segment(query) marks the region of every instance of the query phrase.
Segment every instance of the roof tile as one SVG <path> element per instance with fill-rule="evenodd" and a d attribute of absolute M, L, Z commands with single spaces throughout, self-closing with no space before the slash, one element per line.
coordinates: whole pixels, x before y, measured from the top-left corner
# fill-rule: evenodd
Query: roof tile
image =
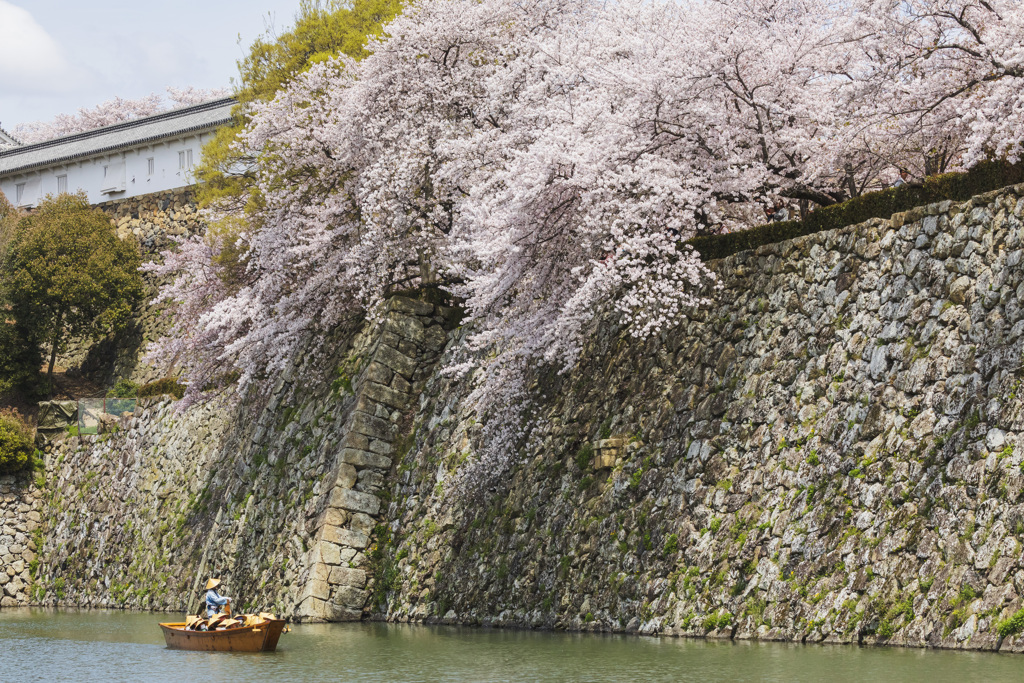
<path fill-rule="evenodd" d="M 230 97 L 199 104 L 39 143 L 11 148 L 0 147 L 0 176 L 65 162 L 80 158 L 142 144 L 186 133 L 220 126 L 231 120 L 231 110 L 238 103 Z"/>

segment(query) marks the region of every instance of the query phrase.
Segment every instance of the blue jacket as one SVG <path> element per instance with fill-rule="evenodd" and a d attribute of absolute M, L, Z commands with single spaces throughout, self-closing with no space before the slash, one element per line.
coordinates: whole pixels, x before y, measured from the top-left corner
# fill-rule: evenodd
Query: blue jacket
<path fill-rule="evenodd" d="M 220 607 L 226 605 L 229 600 L 227 597 L 220 596 L 215 589 L 211 589 L 206 592 L 205 598 L 206 606 L 206 614 L 207 618 L 214 616 L 220 612 Z"/>

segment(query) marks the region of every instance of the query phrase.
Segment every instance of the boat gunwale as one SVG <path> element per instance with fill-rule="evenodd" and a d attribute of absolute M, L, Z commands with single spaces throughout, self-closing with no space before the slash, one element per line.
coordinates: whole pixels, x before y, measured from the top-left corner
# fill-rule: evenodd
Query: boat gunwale
<path fill-rule="evenodd" d="M 276 650 L 277 641 L 287 622 L 282 619 L 272 619 L 248 626 L 210 631 L 195 631 L 186 629 L 187 622 L 158 622 L 165 636 L 165 640 L 169 648 L 174 649 L 209 651 L 264 652 Z M 257 648 L 248 647 L 238 650 L 222 650 L 218 648 L 211 649 L 183 647 L 180 642 L 181 638 L 190 638 L 194 635 L 199 637 L 198 642 L 212 643 L 222 639 L 226 641 L 230 639 L 237 640 L 238 637 L 249 638 L 258 638 L 261 642 Z"/>

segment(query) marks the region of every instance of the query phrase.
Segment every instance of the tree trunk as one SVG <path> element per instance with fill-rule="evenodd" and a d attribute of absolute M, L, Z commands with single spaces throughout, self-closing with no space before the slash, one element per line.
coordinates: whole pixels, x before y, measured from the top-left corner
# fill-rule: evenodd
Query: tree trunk
<path fill-rule="evenodd" d="M 846 180 L 849 196 L 851 199 L 859 195 L 858 194 L 852 164 L 846 163 L 844 166 L 844 171 L 846 175 Z"/>
<path fill-rule="evenodd" d="M 47 375 L 47 382 L 51 392 L 53 387 L 52 378 L 55 364 L 55 360 L 59 346 L 60 341 L 62 337 L 62 329 L 64 313 L 62 309 L 59 313 L 56 321 L 52 344 Z"/>

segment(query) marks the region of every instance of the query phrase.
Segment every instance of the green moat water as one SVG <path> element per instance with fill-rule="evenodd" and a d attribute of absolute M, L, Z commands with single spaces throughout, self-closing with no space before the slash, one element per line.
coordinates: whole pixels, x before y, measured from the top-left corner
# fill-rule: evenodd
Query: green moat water
<path fill-rule="evenodd" d="M 157 622 L 171 615 L 97 610 L 4 609 L 0 613 L 0 681 L 174 681 L 178 682 L 257 681 L 696 681 L 702 683 L 717 681 L 884 681 L 1011 681 L 1024 679 L 1024 655 L 898 649 L 687 640 L 682 639 L 375 624 L 332 624 L 298 625 L 282 637 L 279 652 L 256 654 L 194 653 L 166 649 Z"/>

